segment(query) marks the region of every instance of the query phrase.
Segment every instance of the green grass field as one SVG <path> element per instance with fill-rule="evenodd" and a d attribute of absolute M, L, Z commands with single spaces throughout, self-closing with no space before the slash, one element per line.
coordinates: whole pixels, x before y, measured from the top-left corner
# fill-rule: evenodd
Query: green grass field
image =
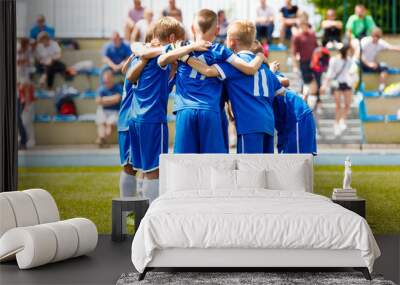
<path fill-rule="evenodd" d="M 118 185 L 120 168 L 116 167 L 64 167 L 38 168 L 20 168 L 19 175 L 19 189 L 36 188 L 42 188 L 51 192 L 57 203 L 63 219 L 75 217 L 87 217 L 95 222 L 100 233 L 111 233 L 111 199 L 119 195 Z M 354 166 L 353 171 L 353 181 L 352 186 L 357 189 L 359 196 L 367 199 L 367 219 L 374 233 L 379 234 L 400 233 L 400 166 Z M 315 166 L 314 192 L 329 197 L 333 188 L 341 186 L 343 171 L 343 166 Z"/>

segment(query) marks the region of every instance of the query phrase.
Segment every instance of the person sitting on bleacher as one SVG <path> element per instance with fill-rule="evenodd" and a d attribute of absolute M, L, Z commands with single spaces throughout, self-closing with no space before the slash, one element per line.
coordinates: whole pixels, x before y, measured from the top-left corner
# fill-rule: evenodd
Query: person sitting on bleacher
<path fill-rule="evenodd" d="M 39 34 L 44 31 L 45 33 L 46 31 L 50 38 L 54 39 L 55 35 L 55 30 L 54 28 L 47 25 L 46 26 L 46 21 L 44 15 L 38 15 L 36 21 L 36 25 L 31 28 L 30 33 L 30 39 L 36 41 L 37 39 Z"/>
<path fill-rule="evenodd" d="M 114 83 L 114 76 L 112 70 L 105 70 L 102 75 L 102 86 L 98 88 L 98 93 L 96 98 L 96 102 L 98 106 L 96 116 L 96 121 L 98 128 L 98 137 L 96 143 L 101 147 L 103 147 L 107 139 L 112 135 L 117 123 L 118 118 L 118 114 L 120 106 L 120 102 L 122 97 L 122 85 Z"/>
<path fill-rule="evenodd" d="M 364 72 L 380 73 L 380 79 L 379 92 L 383 92 L 385 85 L 385 79 L 386 81 L 388 67 L 384 63 L 378 62 L 377 56 L 381 51 L 385 50 L 400 51 L 400 47 L 392 45 L 382 39 L 382 30 L 376 26 L 372 31 L 371 35 L 363 38 L 361 41 L 362 52 L 361 61 L 361 67 Z"/>
<path fill-rule="evenodd" d="M 341 45 L 341 36 L 343 25 L 342 21 L 338 20 L 336 16 L 336 11 L 333 9 L 328 9 L 326 13 L 326 17 L 321 23 L 321 27 L 323 30 L 322 45 L 327 47 L 328 48 L 335 48 L 340 49 Z"/>
<path fill-rule="evenodd" d="M 125 62 L 131 54 L 131 50 L 129 45 L 123 41 L 118 32 L 112 32 L 111 42 L 105 45 L 103 51 L 103 62 L 105 65 L 102 70 L 101 77 L 104 71 L 105 70 L 109 69 L 115 74 L 122 74 L 121 70 Z"/>
<path fill-rule="evenodd" d="M 54 93 L 53 89 L 54 85 L 55 74 L 58 73 L 62 74 L 65 78 L 66 65 L 61 61 L 61 49 L 59 45 L 56 41 L 51 38 L 47 32 L 44 31 L 39 33 L 38 38 L 38 42 L 35 53 L 36 59 L 36 68 L 38 72 L 42 75 L 40 79 L 40 84 L 42 88 L 46 85 L 49 91 L 49 95 Z"/>
<path fill-rule="evenodd" d="M 367 8 L 362 4 L 357 4 L 354 9 L 354 14 L 349 17 L 346 23 L 346 30 L 347 36 L 349 40 L 356 39 L 361 39 L 366 36 L 370 35 L 373 29 L 376 25 L 374 20 L 371 16 L 367 14 Z M 357 48 L 357 41 L 352 41 L 353 48 Z"/>
<path fill-rule="evenodd" d="M 133 7 L 128 11 L 128 15 L 124 28 L 124 34 L 125 40 L 129 41 L 131 40 L 131 36 L 134 29 L 136 23 L 142 19 L 143 19 L 145 9 L 142 5 L 140 0 L 133 0 Z"/>

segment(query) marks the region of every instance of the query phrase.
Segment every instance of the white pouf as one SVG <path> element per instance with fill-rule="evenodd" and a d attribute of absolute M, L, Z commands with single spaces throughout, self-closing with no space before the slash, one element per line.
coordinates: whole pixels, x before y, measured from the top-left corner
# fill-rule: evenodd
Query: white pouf
<path fill-rule="evenodd" d="M 96 248 L 98 240 L 98 233 L 95 224 L 90 220 L 83 218 L 77 218 L 61 221 L 59 221 L 59 212 L 56 204 L 53 198 L 47 191 L 40 189 L 33 189 L 24 191 L 6 192 L 0 193 L 0 262 L 9 260 L 16 259 L 20 269 L 26 269 L 83 255 L 92 251 Z"/>

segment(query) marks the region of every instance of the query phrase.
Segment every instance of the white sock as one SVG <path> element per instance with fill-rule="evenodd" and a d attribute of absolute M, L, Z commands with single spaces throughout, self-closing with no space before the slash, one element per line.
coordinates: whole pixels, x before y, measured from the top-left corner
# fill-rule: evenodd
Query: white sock
<path fill-rule="evenodd" d="M 151 204 L 159 195 L 159 181 L 158 179 L 146 180 L 148 179 L 144 180 L 143 181 L 143 186 L 142 190 L 143 196 L 149 199 Z"/>
<path fill-rule="evenodd" d="M 137 193 L 137 184 L 136 177 L 133 175 L 128 174 L 124 171 L 121 171 L 120 178 L 120 197 L 132 197 L 136 195 Z"/>
<path fill-rule="evenodd" d="M 136 178 L 137 184 L 137 190 L 138 196 L 143 197 L 143 180 L 145 179 L 141 178 Z"/>

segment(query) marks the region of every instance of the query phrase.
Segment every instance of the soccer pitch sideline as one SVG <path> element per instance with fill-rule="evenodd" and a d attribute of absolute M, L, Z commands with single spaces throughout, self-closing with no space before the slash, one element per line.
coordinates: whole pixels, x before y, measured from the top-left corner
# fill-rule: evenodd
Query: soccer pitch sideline
<path fill-rule="evenodd" d="M 119 167 L 105 167 L 41 167 L 19 168 L 19 189 L 40 188 L 48 190 L 54 197 L 60 210 L 62 219 L 77 217 L 86 217 L 95 222 L 100 233 L 111 233 L 111 199 L 119 195 Z M 400 233 L 400 166 L 352 166 L 353 174 L 352 187 L 357 189 L 358 195 L 367 200 L 367 219 L 372 229 L 375 234 L 389 234 Z M 321 195 L 330 196 L 333 188 L 342 186 L 343 166 L 315 166 L 314 181 L 314 192 Z"/>

